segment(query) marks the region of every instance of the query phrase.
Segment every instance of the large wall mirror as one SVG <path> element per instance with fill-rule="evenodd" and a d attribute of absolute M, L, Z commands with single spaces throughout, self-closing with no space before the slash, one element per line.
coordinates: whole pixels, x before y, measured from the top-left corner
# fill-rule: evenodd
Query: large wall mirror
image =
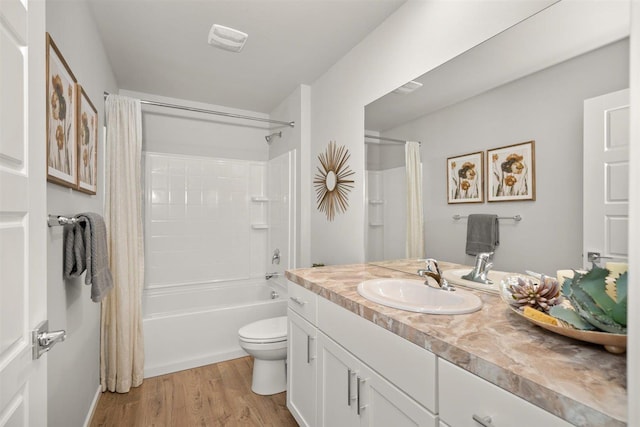
<path fill-rule="evenodd" d="M 390 93 L 365 107 L 365 133 L 394 139 L 420 141 L 423 170 L 423 199 L 426 255 L 437 259 L 473 265 L 473 258 L 465 254 L 466 220 L 453 218 L 474 213 L 490 213 L 505 217 L 522 216 L 522 221 L 500 220 L 500 243 L 494 257 L 495 270 L 522 271 L 527 269 L 552 273 L 561 268 L 577 268 L 583 266 L 583 205 L 593 194 L 583 187 L 583 177 L 591 171 L 583 169 L 584 101 L 629 88 L 629 2 L 567 2 L 563 0 L 416 79 L 423 86 L 408 94 Z M 461 204 L 447 204 L 446 162 L 449 157 L 493 149 L 534 140 L 535 144 L 536 179 L 536 200 Z M 402 144 L 377 144 L 367 143 L 366 257 L 369 262 L 404 258 L 406 209 L 404 198 L 404 149 Z M 622 127 L 629 116 L 619 118 Z M 622 227 L 619 239 L 627 237 Z"/>

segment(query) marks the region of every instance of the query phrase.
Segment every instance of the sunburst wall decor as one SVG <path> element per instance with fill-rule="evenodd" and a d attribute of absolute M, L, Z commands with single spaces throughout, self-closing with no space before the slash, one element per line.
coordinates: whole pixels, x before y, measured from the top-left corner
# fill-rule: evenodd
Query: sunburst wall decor
<path fill-rule="evenodd" d="M 317 206 L 318 210 L 325 213 L 329 221 L 333 221 L 336 212 L 341 213 L 347 212 L 348 204 L 348 194 L 354 187 L 354 180 L 348 178 L 355 174 L 347 164 L 350 155 L 347 149 L 343 146 L 337 147 L 335 141 L 330 141 L 326 151 L 318 155 L 318 159 L 321 165 L 317 167 L 317 172 L 314 178 L 314 185 L 317 195 Z"/>

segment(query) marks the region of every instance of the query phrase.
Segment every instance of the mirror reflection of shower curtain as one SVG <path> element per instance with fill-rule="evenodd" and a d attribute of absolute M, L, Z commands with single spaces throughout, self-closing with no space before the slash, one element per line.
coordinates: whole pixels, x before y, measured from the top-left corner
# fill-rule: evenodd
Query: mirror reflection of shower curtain
<path fill-rule="evenodd" d="M 405 147 L 406 171 L 407 197 L 406 258 L 424 258 L 424 253 L 423 207 L 422 202 L 422 170 L 420 156 L 420 143 L 407 140 Z"/>

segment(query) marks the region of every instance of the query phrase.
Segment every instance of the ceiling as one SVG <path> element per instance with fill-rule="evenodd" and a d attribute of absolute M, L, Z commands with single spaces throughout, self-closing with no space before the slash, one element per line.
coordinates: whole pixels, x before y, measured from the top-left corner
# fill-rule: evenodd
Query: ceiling
<path fill-rule="evenodd" d="M 271 111 L 301 84 L 311 84 L 407 0 L 104 0 L 89 0 L 95 20 L 119 87 L 124 89 L 266 113 Z M 208 31 L 214 23 L 237 29 L 250 35 L 241 53 L 234 53 L 211 47 L 207 42 Z"/>
<path fill-rule="evenodd" d="M 629 35 L 628 3 L 623 2 L 564 2 L 555 4 L 416 79 L 424 85 L 410 94 L 389 93 L 365 107 L 365 130 L 384 132 L 507 83 L 618 40 Z M 402 138 L 417 139 L 409 134 Z"/>

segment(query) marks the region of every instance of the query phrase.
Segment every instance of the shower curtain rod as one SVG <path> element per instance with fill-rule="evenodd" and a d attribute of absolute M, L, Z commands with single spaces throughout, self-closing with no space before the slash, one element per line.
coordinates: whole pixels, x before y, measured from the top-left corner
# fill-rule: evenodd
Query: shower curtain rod
<path fill-rule="evenodd" d="M 365 138 L 377 139 L 382 141 L 386 141 L 392 143 L 406 144 L 408 141 L 397 139 L 377 136 L 365 134 Z M 365 144 L 371 143 L 376 144 L 381 144 L 379 143 L 369 141 L 365 141 Z M 418 144 L 421 145 L 421 141 L 418 141 Z"/>
<path fill-rule="evenodd" d="M 291 121 L 289 122 L 255 117 L 236 114 L 212 110 L 190 107 L 179 105 L 141 99 L 139 103 L 143 104 L 176 109 L 222 116 L 234 118 L 250 120 L 284 125 L 286 126 L 295 127 L 295 122 Z M 108 92 L 104 92 L 104 99 L 110 94 Z"/>

